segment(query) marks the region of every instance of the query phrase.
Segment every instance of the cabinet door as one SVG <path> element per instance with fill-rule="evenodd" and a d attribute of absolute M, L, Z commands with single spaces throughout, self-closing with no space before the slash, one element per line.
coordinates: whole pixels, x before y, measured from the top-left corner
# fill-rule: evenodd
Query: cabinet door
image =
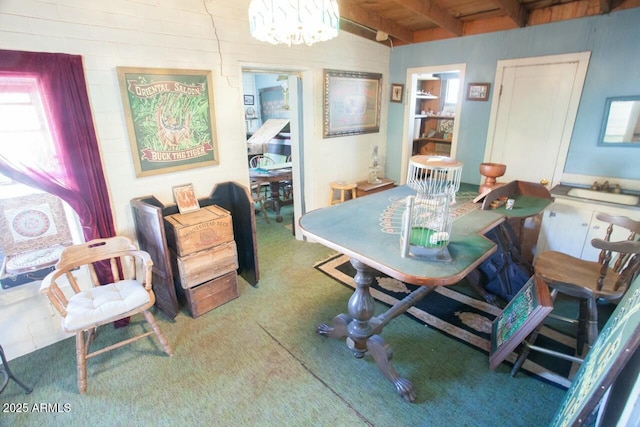
<path fill-rule="evenodd" d="M 556 202 L 544 211 L 537 247 L 539 253 L 546 250 L 552 250 L 564 253 L 578 258 L 581 257 L 592 215 L 592 209 L 588 207 L 584 207 L 579 204 L 565 204 Z"/>
<path fill-rule="evenodd" d="M 597 261 L 600 251 L 591 245 L 591 240 L 597 238 L 604 238 L 609 223 L 596 219 L 597 215 L 602 212 L 612 215 L 616 215 L 625 216 L 634 220 L 640 220 L 640 213 L 627 209 L 622 209 L 610 208 L 605 211 L 602 206 L 598 206 L 599 210 L 593 212 L 589 227 L 582 252 L 581 258 L 590 261 Z M 626 240 L 630 234 L 629 230 L 619 227 L 614 226 L 610 241 L 617 241 Z"/>

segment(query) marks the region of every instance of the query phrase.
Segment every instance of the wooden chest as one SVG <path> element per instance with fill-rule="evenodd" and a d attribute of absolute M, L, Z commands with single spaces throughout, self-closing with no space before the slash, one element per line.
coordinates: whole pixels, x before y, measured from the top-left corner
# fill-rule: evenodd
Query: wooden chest
<path fill-rule="evenodd" d="M 239 295 L 237 284 L 237 273 L 233 271 L 222 276 L 197 286 L 183 290 L 187 305 L 191 314 L 195 318 L 217 307 L 238 297 Z"/>
<path fill-rule="evenodd" d="M 185 214 L 177 214 L 165 216 L 165 229 L 168 246 L 180 256 L 183 256 L 229 242 L 234 240 L 232 220 L 230 213 L 224 209 L 214 205 L 201 208 L 197 211 Z"/>
<path fill-rule="evenodd" d="M 235 240 L 227 243 L 216 246 L 212 248 L 197 252 L 181 257 L 172 257 L 176 264 L 174 271 L 177 271 L 182 288 L 191 288 L 227 273 L 234 271 L 238 268 L 237 253 Z"/>

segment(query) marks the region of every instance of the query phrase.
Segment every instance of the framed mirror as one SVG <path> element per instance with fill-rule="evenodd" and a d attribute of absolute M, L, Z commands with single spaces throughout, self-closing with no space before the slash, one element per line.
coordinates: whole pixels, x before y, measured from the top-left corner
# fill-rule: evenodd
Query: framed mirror
<path fill-rule="evenodd" d="M 599 145 L 631 145 L 640 146 L 640 96 L 629 96 L 625 97 L 614 97 L 608 98 L 606 102 L 604 118 L 599 141 Z"/>

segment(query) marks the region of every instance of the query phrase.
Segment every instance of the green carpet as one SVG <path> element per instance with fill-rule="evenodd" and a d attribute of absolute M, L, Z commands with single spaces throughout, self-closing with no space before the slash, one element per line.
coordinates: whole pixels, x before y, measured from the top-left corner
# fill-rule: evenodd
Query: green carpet
<path fill-rule="evenodd" d="M 470 288 L 464 280 L 455 285 L 439 287 L 434 291 L 408 309 L 407 316 L 425 324 L 456 340 L 463 342 L 488 356 L 491 348 L 491 329 L 493 320 L 502 312 L 501 308 L 487 303 Z M 523 365 L 521 372 L 530 374 L 561 387 L 566 390 L 580 365 L 538 352 L 532 352 Z M 374 298 L 390 307 L 407 296 L 412 291 L 419 287 L 404 283 L 379 272 L 375 272 L 370 291 Z M 345 286 L 355 288 L 355 283 L 353 278 L 356 272 L 346 255 L 339 254 L 315 264 L 315 267 Z M 576 345 L 575 338 L 548 327 L 543 327 L 535 344 L 573 356 Z M 518 355 L 513 351 L 503 363 L 514 363 Z"/>
<path fill-rule="evenodd" d="M 255 288 L 240 280 L 240 297 L 198 318 L 193 320 L 185 310 L 170 322 L 160 314 L 155 315 L 175 354 L 168 358 L 153 340 L 146 339 L 88 361 L 88 394 L 80 395 L 77 390 L 73 339 L 68 339 L 9 362 L 13 373 L 35 390 L 28 396 L 12 381 L 0 397 L 4 409 L 14 408 L 14 413 L 0 413 L 0 425 L 23 426 L 177 426 L 525 426 L 549 424 L 565 392 L 522 374 L 512 379 L 507 365 L 492 372 L 488 370 L 487 356 L 401 315 L 385 328 L 383 335 L 394 350 L 394 367 L 413 382 L 416 392 L 416 403 L 408 403 L 395 394 L 394 386 L 383 377 L 370 357 L 354 359 L 344 342 L 316 335 L 315 326 L 344 311 L 351 291 L 312 267 L 316 261 L 329 257 L 333 252 L 318 244 L 296 241 L 285 225 L 292 220 L 290 211 L 284 211 L 285 223 L 257 221 L 261 281 Z M 103 328 L 99 333 L 96 346 L 141 325 L 137 316 L 128 329 Z M 387 308 L 376 304 L 376 315 Z M 27 408 L 27 412 L 15 413 L 16 407 Z"/>

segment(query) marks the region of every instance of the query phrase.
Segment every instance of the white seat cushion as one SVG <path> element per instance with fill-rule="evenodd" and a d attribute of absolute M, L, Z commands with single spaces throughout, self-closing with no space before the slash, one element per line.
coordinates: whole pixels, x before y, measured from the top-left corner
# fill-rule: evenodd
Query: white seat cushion
<path fill-rule="evenodd" d="M 150 297 L 142 284 L 135 280 L 123 280 L 118 282 L 89 289 L 76 294 L 70 298 L 67 308 L 67 315 L 63 320 L 63 328 L 69 332 L 86 329 L 95 325 L 102 323 L 106 320 L 144 305 L 150 301 Z"/>

